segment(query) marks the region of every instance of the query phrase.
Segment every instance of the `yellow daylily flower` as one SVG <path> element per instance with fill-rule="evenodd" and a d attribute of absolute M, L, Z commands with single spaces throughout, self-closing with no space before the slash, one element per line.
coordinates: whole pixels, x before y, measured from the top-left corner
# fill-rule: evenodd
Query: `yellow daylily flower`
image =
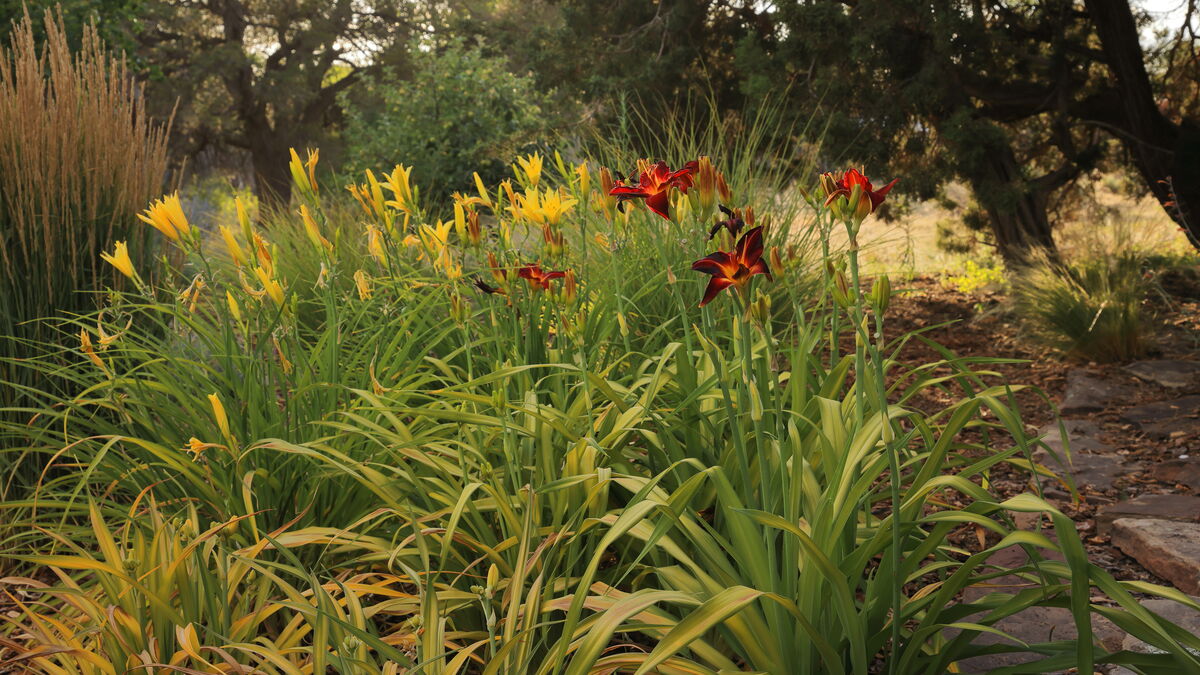
<path fill-rule="evenodd" d="M 237 323 L 241 323 L 242 318 L 240 306 L 229 290 L 226 291 L 227 304 L 231 314 Z"/>
<path fill-rule="evenodd" d="M 577 174 L 579 181 L 579 194 L 580 194 L 586 197 L 590 191 L 591 179 L 588 167 L 587 162 L 581 162 L 575 169 L 575 173 Z"/>
<path fill-rule="evenodd" d="M 252 240 L 252 229 L 250 219 L 244 203 L 240 197 L 235 197 L 235 206 L 238 222 L 244 236 L 248 242 Z"/>
<path fill-rule="evenodd" d="M 411 186 L 410 182 L 412 167 L 405 167 L 397 164 L 392 173 L 385 175 L 386 180 L 383 184 L 393 195 L 393 199 L 386 204 L 411 215 L 417 210 L 417 193 Z"/>
<path fill-rule="evenodd" d="M 299 212 L 302 218 L 307 236 L 314 246 L 319 251 L 323 248 L 327 251 L 333 251 L 333 246 L 321 233 L 311 213 L 306 205 L 301 205 Z"/>
<path fill-rule="evenodd" d="M 227 440 L 231 438 L 230 429 L 226 412 L 222 403 L 217 393 L 207 395 L 212 409 L 214 419 L 218 427 L 222 434 Z"/>
<path fill-rule="evenodd" d="M 287 359 L 281 346 L 276 337 L 272 336 L 272 341 L 280 361 L 280 364 L 284 374 L 290 374 L 293 369 L 293 364 Z"/>
<path fill-rule="evenodd" d="M 188 304 L 189 308 L 189 312 L 194 312 L 197 304 L 200 292 L 205 287 L 205 283 L 201 275 L 197 275 L 190 284 L 178 297 L 179 304 Z"/>
<path fill-rule="evenodd" d="M 230 229 L 223 225 L 219 227 L 219 231 L 234 264 L 239 267 L 245 264 L 247 260 L 246 256 Z"/>
<path fill-rule="evenodd" d="M 357 270 L 353 276 L 357 289 L 360 300 L 368 300 L 371 296 L 371 290 L 369 278 L 363 270 Z"/>
<path fill-rule="evenodd" d="M 541 210 L 546 222 L 552 225 L 556 225 L 567 212 L 577 203 L 576 199 L 566 196 L 565 191 L 547 189 L 544 193 L 541 200 Z"/>
<path fill-rule="evenodd" d="M 370 255 L 382 264 L 386 264 L 387 260 L 386 253 L 383 244 L 382 232 L 375 225 L 368 225 L 367 229 L 368 247 L 368 251 Z"/>
<path fill-rule="evenodd" d="M 500 184 L 507 197 L 511 210 L 518 208 L 517 200 L 513 190 L 511 180 L 506 179 Z"/>
<path fill-rule="evenodd" d="M 90 335 L 85 328 L 80 330 L 81 349 L 91 362 L 99 368 L 107 376 L 111 377 L 111 374 L 103 360 L 95 352 Z"/>
<path fill-rule="evenodd" d="M 132 279 L 136 279 L 136 273 L 125 242 L 121 241 L 116 241 L 114 253 L 110 254 L 102 252 L 100 255 L 103 260 L 109 263 L 128 278 Z"/>
<path fill-rule="evenodd" d="M 183 237 L 188 236 L 192 230 L 185 216 L 177 193 L 173 193 L 153 202 L 142 214 L 138 214 L 139 219 L 154 227 L 170 239 L 177 242 Z"/>
<path fill-rule="evenodd" d="M 254 271 L 263 285 L 263 289 L 272 299 L 277 305 L 282 306 L 284 301 L 284 294 L 282 286 L 279 282 L 272 278 L 272 275 L 262 267 L 256 267 Z"/>
<path fill-rule="evenodd" d="M 422 225 L 421 230 L 421 237 L 426 247 L 436 256 L 441 254 L 449 243 L 449 233 L 454 224 L 451 220 L 445 222 L 439 221 L 436 226 Z"/>
<path fill-rule="evenodd" d="M 295 149 L 291 147 L 289 167 L 293 181 L 298 188 L 309 197 L 315 197 L 318 193 L 318 186 L 315 176 L 315 170 L 319 157 L 319 150 L 308 149 L 305 162 L 301 163 L 300 159 Z"/>
<path fill-rule="evenodd" d="M 489 194 L 481 178 L 477 172 L 473 172 L 473 177 L 480 199 L 485 206 L 492 207 L 492 202 Z"/>
<path fill-rule="evenodd" d="M 520 178 L 522 172 L 526 180 L 526 184 L 532 188 L 536 188 L 539 182 L 544 163 L 544 158 L 536 152 L 526 157 L 517 159 L 516 161 L 520 168 L 520 173 L 514 166 L 514 173 Z"/>

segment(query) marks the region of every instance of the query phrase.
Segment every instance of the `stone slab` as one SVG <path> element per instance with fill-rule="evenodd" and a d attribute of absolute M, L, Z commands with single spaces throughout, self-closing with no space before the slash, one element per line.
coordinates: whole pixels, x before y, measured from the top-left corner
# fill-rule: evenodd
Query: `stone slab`
<path fill-rule="evenodd" d="M 1099 436 L 1103 433 L 1098 424 L 1092 420 L 1082 419 L 1061 419 L 1062 430 L 1057 422 L 1051 423 L 1044 426 L 1038 432 L 1044 443 L 1061 456 L 1068 445 L 1071 452 L 1110 452 L 1114 448 L 1099 440 Z M 1065 428 L 1066 434 L 1066 444 L 1062 432 Z"/>
<path fill-rule="evenodd" d="M 1033 454 L 1034 461 L 1042 464 L 1065 480 L 1068 474 L 1073 478 L 1076 489 L 1088 486 L 1101 490 L 1106 490 L 1113 487 L 1115 479 L 1127 475 L 1130 471 L 1140 470 L 1141 466 L 1137 464 L 1125 465 L 1122 456 L 1114 454 L 1084 454 L 1072 452 L 1068 459 L 1063 453 L 1056 457 L 1052 456 L 1042 448 Z"/>
<path fill-rule="evenodd" d="M 1126 371 L 1143 380 L 1151 382 L 1168 389 L 1186 389 L 1194 387 L 1200 387 L 1200 362 L 1172 360 L 1137 361 L 1125 367 Z"/>
<path fill-rule="evenodd" d="M 1152 598 L 1141 602 L 1142 606 L 1169 621 L 1194 634 L 1200 635 L 1200 612 L 1168 599 L 1160 598 Z M 1161 651 L 1131 635 L 1125 635 L 1121 645 L 1123 649 L 1145 653 L 1153 653 Z M 1192 597 L 1193 601 L 1200 602 L 1200 597 Z"/>
<path fill-rule="evenodd" d="M 1180 522 L 1200 522 L 1200 497 L 1180 494 L 1144 494 L 1133 499 L 1104 507 L 1097 511 L 1095 519 L 1098 532 L 1103 535 L 1110 532 L 1113 521 L 1123 518 L 1142 519 L 1148 518 Z"/>
<path fill-rule="evenodd" d="M 1200 594 L 1200 524 L 1153 519 L 1120 518 L 1112 522 L 1112 543 L 1147 569 L 1168 581 L 1181 591 L 1192 594 Z"/>
<path fill-rule="evenodd" d="M 1058 408 L 1062 416 L 1099 412 L 1127 397 L 1130 391 L 1124 384 L 1105 379 L 1089 371 L 1075 369 L 1068 373 L 1066 389 L 1063 400 Z"/>
<path fill-rule="evenodd" d="M 1144 404 L 1126 409 L 1120 416 L 1123 421 L 1135 425 L 1150 437 L 1164 439 L 1171 437 L 1173 433 L 1200 434 L 1200 395 L 1192 395 L 1170 400 Z"/>
<path fill-rule="evenodd" d="M 1078 635 L 1074 618 L 1069 609 L 1057 607 L 1031 607 L 995 623 L 994 627 L 1023 642 L 1034 643 L 1076 639 Z M 1018 652 L 974 657 L 957 662 L 961 673 L 987 673 L 994 669 L 1028 663 L 1044 657 L 1036 654 Z M 1114 624 L 1094 614 L 1092 620 L 1092 638 L 1105 649 L 1111 651 L 1119 649 L 1126 634 Z M 1011 641 L 989 633 L 982 633 L 973 640 L 974 645 L 986 645 L 1004 643 L 1014 645 Z"/>
<path fill-rule="evenodd" d="M 1186 459 L 1180 458 L 1156 463 L 1149 474 L 1157 480 L 1185 486 L 1193 490 L 1200 491 L 1200 457 L 1190 456 Z"/>

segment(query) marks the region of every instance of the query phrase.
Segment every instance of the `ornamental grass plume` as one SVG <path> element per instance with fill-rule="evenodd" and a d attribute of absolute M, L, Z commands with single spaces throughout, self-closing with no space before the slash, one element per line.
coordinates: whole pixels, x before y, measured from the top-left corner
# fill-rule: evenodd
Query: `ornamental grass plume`
<path fill-rule="evenodd" d="M 102 288 L 110 277 L 107 266 L 114 263 L 98 254 L 120 241 L 127 247 L 128 263 L 118 254 L 122 275 L 129 269 L 148 271 L 156 248 L 134 217 L 161 188 L 168 169 L 167 142 L 170 123 L 151 121 L 139 87 L 120 54 L 109 51 L 99 38 L 94 23 L 84 26 L 80 49 L 71 51 L 60 10 L 44 13 L 45 39 L 36 40 L 34 23 L 27 9 L 0 46 L 0 242 L 0 339 L 0 354 L 0 380 L 11 386 L 0 386 L 0 406 L 11 406 L 23 397 L 23 387 L 47 381 L 45 375 L 23 382 L 19 377 L 34 377 L 32 371 L 15 369 L 8 365 L 29 355 L 24 346 L 53 338 L 48 325 L 36 320 L 60 312 L 79 314 L 95 309 L 97 295 L 85 291 Z"/>

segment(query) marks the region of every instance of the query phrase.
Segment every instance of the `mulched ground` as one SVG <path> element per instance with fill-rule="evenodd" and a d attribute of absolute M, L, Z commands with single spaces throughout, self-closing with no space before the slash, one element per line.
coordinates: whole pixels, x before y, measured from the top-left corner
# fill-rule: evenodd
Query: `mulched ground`
<path fill-rule="evenodd" d="M 1162 441 L 1153 440 L 1118 418 L 1126 407 L 1180 396 L 1124 372 L 1121 364 L 1096 364 L 1071 360 L 1039 343 L 1009 310 L 1004 296 L 996 293 L 962 293 L 926 276 L 902 285 L 906 292 L 894 300 L 888 317 L 889 333 L 896 335 L 949 322 L 924 334 L 960 356 L 1021 359 L 1023 363 L 990 365 L 985 368 L 1001 374 L 988 382 L 1032 385 L 1015 395 L 1028 430 L 1033 432 L 1056 419 L 1056 411 L 1042 395 L 1057 403 L 1063 398 L 1068 370 L 1082 367 L 1128 385 L 1133 394 L 1116 407 L 1092 414 L 1071 416 L 1094 420 L 1104 432 L 1098 439 L 1110 445 L 1130 463 L 1139 462 L 1144 467 L 1117 478 L 1112 489 L 1101 491 L 1085 489 L 1076 501 L 1063 491 L 1051 489 L 1047 496 L 1060 510 L 1074 518 L 1093 562 L 1109 570 L 1117 579 L 1162 582 L 1096 532 L 1095 517 L 1096 509 L 1146 493 L 1193 493 L 1187 486 L 1156 480 L 1151 471 L 1156 464 L 1177 455 L 1182 447 L 1200 455 L 1200 438 L 1181 435 Z M 1153 317 L 1150 344 L 1146 358 L 1200 360 L 1200 292 L 1183 285 L 1178 295 L 1154 299 L 1145 309 Z M 992 487 L 1002 498 L 1030 490 L 1030 475 L 1014 468 L 991 475 Z M 901 358 L 906 363 L 921 363 L 941 356 L 931 348 L 916 342 L 909 344 Z M 949 394 L 914 402 L 918 407 L 937 410 L 953 400 Z M 980 549 L 965 532 L 960 543 L 975 551 Z"/>

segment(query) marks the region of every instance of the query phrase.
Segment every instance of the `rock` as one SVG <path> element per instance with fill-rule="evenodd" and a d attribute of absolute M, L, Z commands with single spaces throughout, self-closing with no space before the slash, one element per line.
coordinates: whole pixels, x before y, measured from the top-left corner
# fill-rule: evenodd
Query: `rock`
<path fill-rule="evenodd" d="M 1067 434 L 1070 452 L 1094 452 L 1098 453 L 1111 451 L 1112 447 L 1100 441 L 1099 437 L 1102 431 L 1096 422 L 1084 419 L 1062 419 L 1061 423 Z M 1038 431 L 1044 443 L 1061 456 L 1065 448 L 1059 422 L 1046 424 Z"/>
<path fill-rule="evenodd" d="M 1193 594 L 1200 594 L 1200 524 L 1154 519 L 1119 518 L 1112 522 L 1112 543 L 1137 561 L 1148 570 L 1167 580 L 1180 590 Z"/>
<path fill-rule="evenodd" d="M 1033 643 L 1076 638 L 1078 634 L 1070 609 L 1056 607 L 1031 607 L 999 621 L 993 627 L 1027 643 Z M 963 660 L 958 663 L 963 673 L 984 673 L 996 668 L 1031 662 L 1042 658 L 1037 654 L 1017 652 L 1009 654 L 986 655 Z M 1033 586 L 1031 582 L 1013 575 L 1006 575 L 989 581 L 987 586 L 977 586 L 964 589 L 962 598 L 967 602 L 975 602 L 992 592 L 1016 593 Z M 1107 649 L 1118 648 L 1125 634 L 1113 624 L 1099 616 L 1093 615 L 1093 638 Z M 993 553 L 986 565 L 1009 569 L 1025 566 L 1028 562 L 1028 554 L 1019 546 L 1011 546 Z M 972 642 L 977 645 L 987 645 L 1000 643 L 1015 644 L 991 633 L 980 633 Z M 1051 559 L 1063 561 L 1062 554 L 1051 551 L 1042 551 Z M 969 616 L 964 621 L 976 621 L 984 615 Z M 1053 530 L 1047 530 L 1043 532 L 1054 541 Z"/>
<path fill-rule="evenodd" d="M 1031 607 L 994 623 L 994 627 L 1017 639 L 1029 644 L 1059 640 L 1073 640 L 1079 636 L 1073 615 L 1069 609 L 1057 607 Z M 1032 662 L 1043 657 L 1036 654 L 1024 652 L 1015 652 L 974 657 L 958 661 L 962 673 L 985 673 L 997 668 Z M 1106 650 L 1113 651 L 1120 648 L 1126 634 L 1114 624 L 1099 616 L 1092 614 L 1092 638 Z M 982 633 L 973 640 L 974 645 L 987 645 L 1000 643 L 1016 644 L 991 633 Z M 971 617 L 967 620 L 972 620 L 979 617 Z"/>
<path fill-rule="evenodd" d="M 1200 612 L 1168 599 L 1160 598 L 1152 598 L 1141 602 L 1142 606 L 1169 621 L 1194 634 L 1200 634 Z M 1131 635 L 1125 635 L 1120 648 L 1145 653 L 1154 653 L 1162 651 Z M 1200 602 L 1200 597 L 1192 597 L 1194 601 Z"/>
<path fill-rule="evenodd" d="M 1113 487 L 1114 479 L 1141 468 L 1137 464 L 1127 465 L 1123 464 L 1123 458 L 1117 455 L 1097 454 L 1083 454 L 1072 452 L 1069 458 L 1062 455 L 1058 458 L 1052 457 L 1043 449 L 1033 453 L 1034 460 L 1044 465 L 1056 474 L 1065 479 L 1067 473 L 1073 478 L 1076 490 L 1088 485 L 1101 491 Z"/>
<path fill-rule="evenodd" d="M 1125 385 L 1101 378 L 1087 371 L 1073 370 L 1068 373 L 1066 391 L 1059 411 L 1061 415 L 1069 415 L 1102 411 L 1113 403 L 1127 396 L 1130 390 Z"/>
<path fill-rule="evenodd" d="M 1160 481 L 1183 485 L 1200 492 L 1200 458 L 1189 457 L 1188 459 L 1176 459 L 1164 461 L 1156 464 L 1150 472 L 1153 478 Z"/>
<path fill-rule="evenodd" d="M 1182 389 L 1200 385 L 1200 362 L 1196 362 L 1172 360 L 1154 360 L 1152 361 L 1139 361 L 1126 366 L 1125 370 L 1131 373 L 1140 379 L 1154 383 L 1169 389 Z"/>
<path fill-rule="evenodd" d="M 1097 531 L 1101 534 L 1106 534 L 1110 531 L 1113 521 L 1123 518 L 1140 519 L 1148 518 L 1179 522 L 1200 522 L 1200 497 L 1180 494 L 1145 494 L 1130 500 L 1107 506 L 1097 511 L 1096 516 Z"/>
<path fill-rule="evenodd" d="M 1192 395 L 1172 400 L 1145 404 L 1129 408 L 1121 414 L 1121 420 L 1136 425 L 1149 436 L 1159 439 L 1166 439 L 1175 433 L 1192 434 L 1200 434 L 1200 395 Z"/>

